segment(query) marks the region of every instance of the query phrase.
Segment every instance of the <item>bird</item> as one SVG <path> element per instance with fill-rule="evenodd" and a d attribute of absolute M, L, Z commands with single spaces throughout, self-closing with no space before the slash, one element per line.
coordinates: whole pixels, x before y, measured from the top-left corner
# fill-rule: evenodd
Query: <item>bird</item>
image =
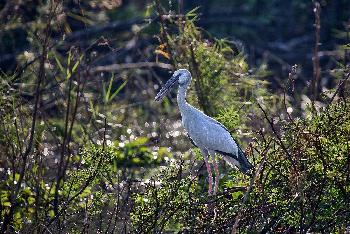
<path fill-rule="evenodd" d="M 209 182 L 208 191 L 209 196 L 217 193 L 220 176 L 218 166 L 215 155 L 218 154 L 232 167 L 236 167 L 243 173 L 247 175 L 251 175 L 250 171 L 252 170 L 253 166 L 248 160 L 245 154 L 233 138 L 227 128 L 222 124 L 216 120 L 208 116 L 201 111 L 189 104 L 186 100 L 186 93 L 192 79 L 191 73 L 186 69 L 177 69 L 161 89 L 155 97 L 155 101 L 161 101 L 169 92 L 173 86 L 178 85 L 177 102 L 181 115 L 183 128 L 187 131 L 187 135 L 194 146 L 198 147 L 204 159 L 208 174 L 208 178 Z M 213 180 L 209 158 L 211 155 L 215 178 L 214 191 L 213 188 Z"/>

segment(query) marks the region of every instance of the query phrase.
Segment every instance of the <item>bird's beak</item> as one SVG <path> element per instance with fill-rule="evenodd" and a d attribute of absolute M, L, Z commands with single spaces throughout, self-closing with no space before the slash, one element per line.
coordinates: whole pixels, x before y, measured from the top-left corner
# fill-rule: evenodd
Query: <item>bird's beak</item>
<path fill-rule="evenodd" d="M 173 85 L 178 83 L 178 79 L 180 75 L 181 74 L 174 76 L 174 75 L 170 78 L 158 93 L 155 98 L 155 101 L 159 101 L 163 99 L 163 98 L 170 90 Z"/>

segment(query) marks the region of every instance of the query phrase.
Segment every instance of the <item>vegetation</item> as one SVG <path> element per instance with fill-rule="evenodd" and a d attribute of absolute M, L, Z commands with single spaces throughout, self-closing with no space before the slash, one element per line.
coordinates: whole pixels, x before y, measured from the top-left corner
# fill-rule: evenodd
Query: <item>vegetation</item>
<path fill-rule="evenodd" d="M 202 2 L 201 8 L 179 1 L 151 1 L 145 6 L 137 1 L 122 1 L 93 0 L 81 2 L 37 1 L 0 1 L 0 19 L 4 22 L 0 27 L 0 69 L 0 233 L 101 233 L 265 233 L 269 232 L 286 233 L 346 233 L 350 227 L 350 173 L 349 40 L 349 27 L 342 10 L 337 19 L 333 14 L 324 16 L 322 12 L 330 12 L 336 2 L 342 7 L 344 1 L 327 1 L 308 3 L 293 1 L 292 7 L 312 32 L 313 43 L 308 44 L 311 59 L 308 63 L 296 56 L 289 60 L 287 55 L 276 54 L 272 56 L 271 50 L 285 48 L 290 56 L 294 55 L 292 44 L 279 41 L 261 54 L 255 54 L 245 48 L 254 46 L 254 40 L 243 40 L 247 35 L 256 38 L 270 38 L 267 34 L 256 35 L 255 28 L 277 31 L 275 36 L 288 34 L 281 25 L 273 26 L 285 9 L 274 1 L 214 1 Z M 160 105 L 152 101 L 159 87 L 177 68 L 188 68 L 194 77 L 188 96 L 190 102 L 224 124 L 240 144 L 256 168 L 250 178 L 220 162 L 221 177 L 218 195 L 207 196 L 207 176 L 201 153 L 191 145 L 182 129 L 174 98 L 166 98 Z M 241 9 L 242 23 L 235 35 L 244 41 L 245 45 L 224 35 L 232 33 L 229 26 L 212 27 L 211 16 L 225 4 Z M 252 25 L 243 17 L 246 13 L 265 7 L 272 11 L 265 16 L 256 13 L 258 20 Z M 224 20 L 235 20 L 238 16 L 225 13 Z M 323 34 L 335 28 L 333 37 Z M 302 29 L 298 36 L 310 38 Z M 332 18 L 323 24 L 323 17 Z"/>

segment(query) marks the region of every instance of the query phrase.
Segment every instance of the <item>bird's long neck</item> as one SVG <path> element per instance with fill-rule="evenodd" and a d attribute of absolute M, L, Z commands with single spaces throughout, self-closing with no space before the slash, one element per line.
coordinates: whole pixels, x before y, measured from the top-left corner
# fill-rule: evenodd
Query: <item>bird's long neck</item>
<path fill-rule="evenodd" d="M 180 111 L 181 112 L 185 111 L 185 110 L 188 106 L 188 104 L 186 100 L 186 98 L 187 86 L 179 86 L 178 90 L 177 99 L 178 104 Z"/>

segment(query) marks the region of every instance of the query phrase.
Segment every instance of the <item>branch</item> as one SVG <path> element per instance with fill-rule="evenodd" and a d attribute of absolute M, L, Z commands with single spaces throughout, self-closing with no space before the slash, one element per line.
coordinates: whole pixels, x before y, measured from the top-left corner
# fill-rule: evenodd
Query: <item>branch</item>
<path fill-rule="evenodd" d="M 245 204 L 248 199 L 250 193 L 254 185 L 255 180 L 259 174 L 260 174 L 264 164 L 265 164 L 266 160 L 266 154 L 268 149 L 271 142 L 271 140 L 265 148 L 262 154 L 263 154 L 263 158 L 260 163 L 258 167 L 258 168 L 254 174 L 254 176 L 252 176 L 250 180 L 250 184 L 246 191 L 244 195 L 243 200 L 241 204 L 241 207 Z M 232 228 L 231 234 L 236 234 L 240 219 L 242 215 L 242 212 L 243 208 L 241 208 L 236 217 L 235 222 Z"/>
<path fill-rule="evenodd" d="M 157 67 L 165 69 L 171 69 L 174 67 L 171 65 L 166 63 L 148 62 L 139 62 L 135 63 L 130 63 L 118 64 L 114 64 L 103 66 L 98 66 L 91 68 L 91 71 L 92 73 L 97 72 L 110 72 L 117 71 L 125 69 L 135 69 L 146 68 Z"/>
<path fill-rule="evenodd" d="M 343 80 L 339 82 L 337 89 L 333 95 L 328 105 L 332 103 L 336 96 L 339 92 L 341 88 L 347 80 L 348 80 L 350 76 L 350 71 Z"/>
<path fill-rule="evenodd" d="M 39 106 L 39 102 L 41 91 L 41 84 L 45 77 L 45 63 L 48 51 L 49 36 L 51 31 L 50 24 L 51 19 L 53 18 L 54 10 L 55 9 L 51 8 L 49 17 L 48 17 L 46 26 L 44 30 L 45 37 L 42 46 L 42 54 L 40 57 L 39 72 L 35 92 L 35 100 L 33 112 L 32 117 L 32 121 L 28 143 L 25 151 L 20 153 L 22 157 L 22 163 L 19 174 L 19 177 L 15 191 L 11 197 L 11 207 L 9 212 L 5 215 L 0 232 L 6 232 L 8 228 L 11 224 L 13 217 L 13 213 L 15 209 L 18 205 L 17 199 L 21 186 L 23 180 L 25 175 L 28 156 L 32 150 L 33 144 L 36 125 L 37 118 Z"/>
<path fill-rule="evenodd" d="M 85 191 L 85 190 L 93 181 L 96 177 L 99 171 L 103 161 L 104 157 L 104 147 L 102 153 L 103 154 L 101 154 L 96 166 L 95 170 L 93 172 L 87 179 L 84 184 L 80 189 L 78 192 L 77 192 L 64 203 L 63 204 L 61 209 L 57 211 L 57 212 L 53 218 L 48 222 L 47 227 L 48 227 L 57 219 L 58 219 L 63 212 L 67 210 L 66 209 L 71 202 Z M 104 140 L 103 147 L 105 144 L 105 139 L 107 128 L 107 121 L 105 117 L 104 124 Z"/>
<path fill-rule="evenodd" d="M 138 24 L 145 23 L 146 21 L 145 19 L 139 18 L 135 18 L 137 19 L 133 19 L 126 21 L 113 21 L 109 23 L 102 25 L 95 25 L 88 28 L 83 28 L 85 29 L 70 34 L 66 37 L 65 42 L 71 42 L 95 36 L 104 32 L 117 32 L 129 30 L 133 25 Z"/>
<path fill-rule="evenodd" d="M 265 117 L 265 118 L 268 122 L 273 132 L 277 138 L 280 145 L 284 151 L 287 155 L 292 164 L 293 167 L 296 172 L 296 167 L 295 162 L 294 162 L 292 157 L 288 150 L 282 141 L 281 137 L 279 135 L 276 130 L 274 126 L 274 124 L 269 118 L 266 112 L 258 102 L 257 104 L 259 108 L 263 113 Z"/>
<path fill-rule="evenodd" d="M 313 64 L 313 78 L 311 82 L 312 105 L 314 109 L 314 103 L 318 97 L 320 89 L 320 85 L 321 71 L 318 53 L 319 49 L 320 41 L 320 30 L 321 26 L 320 19 L 320 12 L 321 8 L 319 2 L 315 1 L 314 5 L 315 21 L 315 43 L 314 47 L 312 60 Z"/>

